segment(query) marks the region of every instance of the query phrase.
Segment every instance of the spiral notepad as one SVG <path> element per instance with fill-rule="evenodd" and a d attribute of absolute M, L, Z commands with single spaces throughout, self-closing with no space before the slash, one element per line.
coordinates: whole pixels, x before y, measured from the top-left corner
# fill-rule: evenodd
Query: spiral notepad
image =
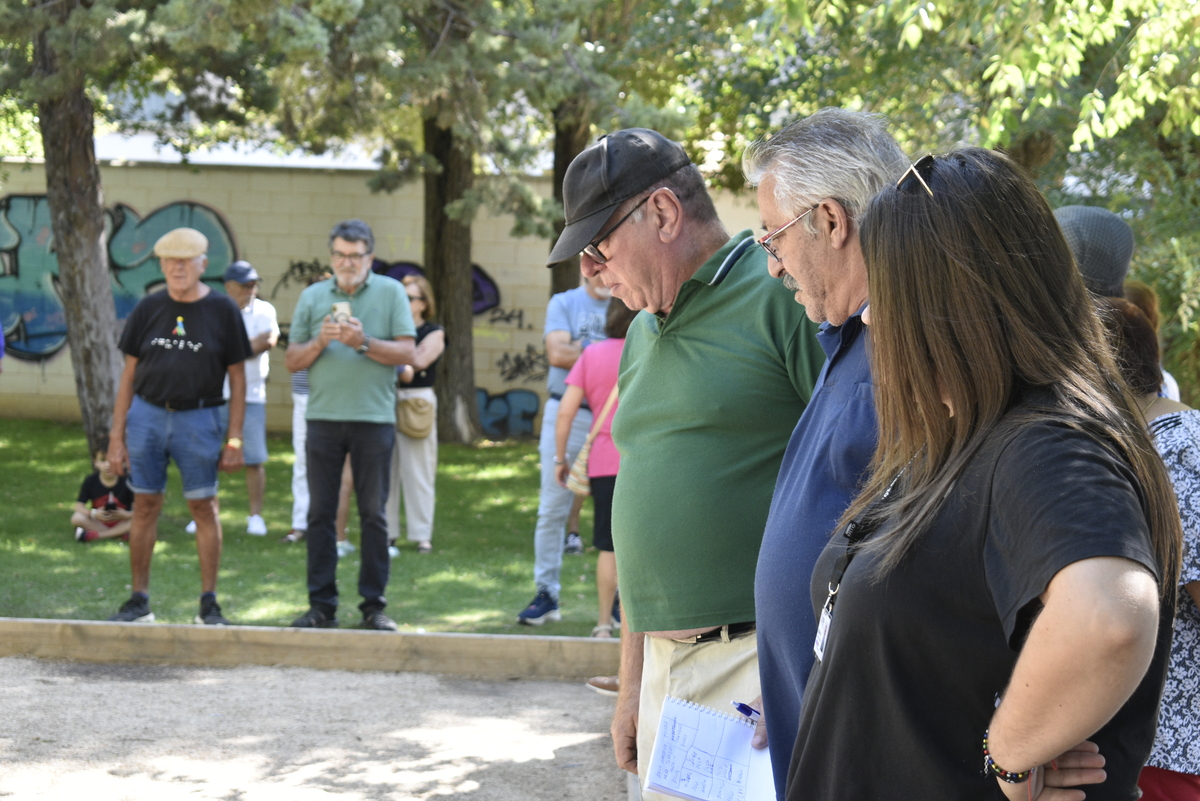
<path fill-rule="evenodd" d="M 773 801 L 776 797 L 768 749 L 754 749 L 751 744 L 755 725 L 746 718 L 668 696 L 664 703 L 648 772 L 646 789 L 695 801 Z"/>

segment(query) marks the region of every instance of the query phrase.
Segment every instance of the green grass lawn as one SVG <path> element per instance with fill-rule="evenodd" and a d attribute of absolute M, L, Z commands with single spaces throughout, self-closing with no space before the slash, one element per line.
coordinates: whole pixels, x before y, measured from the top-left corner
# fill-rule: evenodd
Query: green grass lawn
<path fill-rule="evenodd" d="M 401 542 L 402 555 L 392 561 L 388 612 L 404 630 L 587 636 L 595 620 L 595 553 L 564 557 L 561 622 L 534 628 L 516 625 L 514 616 L 532 597 L 532 539 L 538 499 L 538 458 L 535 442 L 505 442 L 478 448 L 441 445 L 433 555 L 418 555 L 413 544 Z M 81 480 L 91 469 L 80 426 L 28 420 L 0 420 L 0 616 L 69 619 L 106 619 L 129 596 L 128 548 L 116 540 L 83 545 L 74 542 L 69 517 Z M 291 437 L 270 436 L 264 516 L 271 531 L 265 538 L 245 534 L 246 496 L 243 474 L 222 474 L 220 495 L 224 542 L 218 593 L 226 615 L 235 624 L 285 626 L 306 608 L 304 544 L 285 545 L 279 539 L 291 528 Z M 193 538 L 183 531 L 189 519 L 177 472 L 172 465 L 152 568 L 151 601 L 158 622 L 189 623 L 196 613 L 199 581 Z M 356 553 L 339 564 L 343 626 L 358 624 Z M 590 542 L 591 502 L 584 508 L 583 538 Z M 350 540 L 358 542 L 356 513 L 351 514 Z"/>

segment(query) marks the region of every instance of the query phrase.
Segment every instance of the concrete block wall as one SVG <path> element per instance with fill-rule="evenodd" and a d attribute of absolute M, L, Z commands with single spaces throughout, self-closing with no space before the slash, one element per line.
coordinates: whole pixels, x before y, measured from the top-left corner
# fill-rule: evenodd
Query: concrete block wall
<path fill-rule="evenodd" d="M 168 164 L 107 164 L 100 165 L 105 201 L 109 207 L 122 202 L 144 217 L 157 209 L 179 201 L 199 202 L 219 212 L 232 234 L 238 256 L 251 262 L 263 278 L 260 296 L 275 304 L 281 324 L 289 322 L 302 287 L 294 284 L 272 291 L 292 260 L 328 260 L 327 233 L 335 222 L 357 216 L 371 224 L 377 237 L 376 256 L 384 260 L 422 263 L 423 203 L 420 183 L 409 184 L 392 194 L 372 194 L 366 185 L 369 171 L 268 167 L 205 166 L 200 169 Z M 541 336 L 549 290 L 549 274 L 543 264 L 549 243 L 541 239 L 511 237 L 512 217 L 483 214 L 473 223 L 473 260 L 493 278 L 500 290 L 500 306 L 477 316 L 474 331 L 476 385 L 495 397 L 516 389 L 537 393 L 539 410 L 546 397 Z M 0 380 L 0 415 L 71 420 L 79 419 L 69 348 L 37 363 L 6 357 Z M 268 428 L 279 431 L 291 429 L 290 385 L 281 347 L 271 351 L 271 371 L 268 386 Z M 723 220 L 731 231 L 760 227 L 753 198 L 720 194 L 715 198 Z M 8 164 L 9 179 L 0 188 L 0 197 L 12 194 L 45 194 L 45 178 L 40 164 L 28 170 Z M 530 178 L 541 192 L 550 193 L 549 179 Z"/>

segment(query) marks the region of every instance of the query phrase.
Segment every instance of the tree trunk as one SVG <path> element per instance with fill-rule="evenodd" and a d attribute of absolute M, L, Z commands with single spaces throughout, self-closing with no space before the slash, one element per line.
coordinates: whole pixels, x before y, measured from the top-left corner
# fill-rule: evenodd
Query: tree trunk
<path fill-rule="evenodd" d="M 436 110 L 428 109 L 424 123 L 424 149 L 442 168 L 437 172 L 427 170 L 424 177 L 424 263 L 438 306 L 439 321 L 445 328 L 446 348 L 438 371 L 435 387 L 438 399 L 438 428 L 440 441 L 472 443 L 481 432 L 474 377 L 473 336 L 473 296 L 470 221 L 450 220 L 445 211 L 447 204 L 462 198 L 473 185 L 473 153 L 466 142 L 455 138 L 452 128 L 439 126 Z"/>
<path fill-rule="evenodd" d="M 57 285 L 63 303 L 77 393 L 90 452 L 96 452 L 100 438 L 108 434 L 121 362 L 116 345 L 117 324 L 106 253 L 102 187 L 94 149 L 94 110 L 78 77 L 61 94 L 38 103 L 39 122 L 45 156 L 47 195 L 59 273 Z M 35 39 L 35 58 L 38 72 L 45 77 L 57 72 L 56 58 L 43 35 Z"/>
<path fill-rule="evenodd" d="M 563 183 L 568 166 L 589 145 L 591 116 L 589 101 L 578 98 L 573 98 L 560 104 L 554 109 L 555 132 L 554 185 L 555 200 L 563 202 Z M 578 287 L 580 282 L 579 257 L 575 256 L 554 266 L 551 270 L 551 295 Z M 565 220 L 559 220 L 556 224 L 556 239 L 565 227 Z"/>

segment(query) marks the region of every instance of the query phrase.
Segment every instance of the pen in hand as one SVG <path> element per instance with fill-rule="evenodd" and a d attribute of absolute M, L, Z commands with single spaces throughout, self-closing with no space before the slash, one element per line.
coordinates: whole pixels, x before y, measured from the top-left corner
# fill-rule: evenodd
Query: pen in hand
<path fill-rule="evenodd" d="M 731 703 L 740 714 L 753 720 L 756 721 L 761 717 L 761 712 L 744 703 L 735 701 L 731 701 Z"/>

